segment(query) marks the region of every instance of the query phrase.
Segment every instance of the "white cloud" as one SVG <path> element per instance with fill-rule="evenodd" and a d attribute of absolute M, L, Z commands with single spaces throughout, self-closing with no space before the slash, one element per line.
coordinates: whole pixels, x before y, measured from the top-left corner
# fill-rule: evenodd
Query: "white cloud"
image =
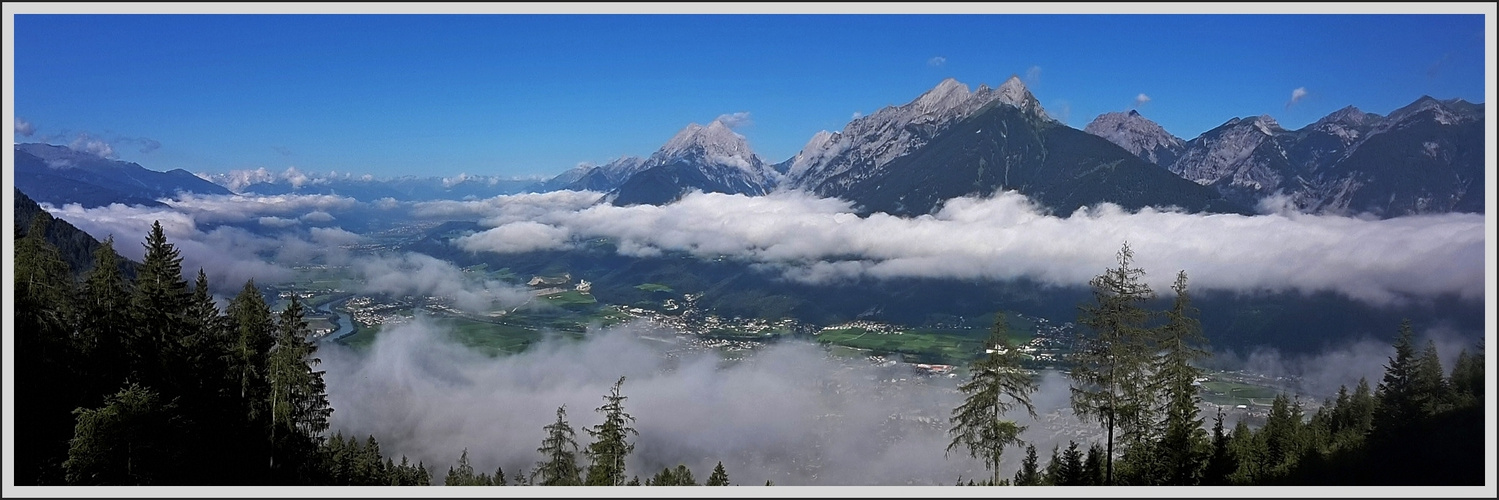
<path fill-rule="evenodd" d="M 944 56 L 934 56 L 927 61 L 927 64 L 932 67 L 940 67 L 944 66 L 947 60 Z"/>
<path fill-rule="evenodd" d="M 735 129 L 744 126 L 752 125 L 753 123 L 749 112 L 736 112 L 718 116 L 715 120 L 721 122 L 726 128 Z"/>
<path fill-rule="evenodd" d="M 308 213 L 300 217 L 300 220 L 315 223 L 326 223 L 334 221 L 336 217 L 325 211 L 317 210 Z"/>
<path fill-rule="evenodd" d="M 300 221 L 296 219 L 290 219 L 270 216 L 259 217 L 259 222 L 262 226 L 282 228 L 296 225 L 300 223 Z"/>
<path fill-rule="evenodd" d="M 88 153 L 102 158 L 113 159 L 118 158 L 110 144 L 104 140 L 85 133 L 80 133 L 70 142 L 69 147 L 71 149 Z"/>
<path fill-rule="evenodd" d="M 1298 87 L 1292 91 L 1290 100 L 1286 104 L 1287 108 L 1295 104 L 1305 97 L 1308 93 L 1305 87 Z"/>
<path fill-rule="evenodd" d="M 417 321 L 387 328 L 363 354 L 333 345 L 320 353 L 333 412 L 330 431 L 359 436 L 376 435 L 385 453 L 420 461 L 438 477 L 465 448 L 476 471 L 502 467 L 507 475 L 532 469 L 539 457 L 536 450 L 558 407 L 566 405 L 567 419 L 585 442 L 585 429 L 599 423 L 603 394 L 623 375 L 624 410 L 635 418 L 635 449 L 626 459 L 627 474 L 646 478 L 662 468 L 685 463 L 701 481 L 720 460 L 735 485 L 759 485 L 770 479 L 779 485 L 949 484 L 958 477 L 983 476 L 983 465 L 962 453 L 945 454 L 948 412 L 960 401 L 954 379 L 936 378 L 918 383 L 908 367 L 876 367 L 862 359 L 838 361 L 813 344 L 787 341 L 741 355 L 744 360 L 727 365 L 712 351 L 684 349 L 672 333 L 640 325 L 590 331 L 583 341 L 543 340 L 518 355 L 491 357 L 465 349 L 430 321 Z M 1022 437 L 1049 448 L 1050 432 L 1037 424 Z M 1004 470 L 1013 471 L 1024 454 L 1007 450 Z"/>
<path fill-rule="evenodd" d="M 860 111 L 856 111 L 852 113 L 851 119 L 857 119 L 863 116 L 863 115 Z"/>
<path fill-rule="evenodd" d="M 483 221 L 494 228 L 457 241 L 468 251 L 509 251 L 567 247 L 563 234 L 578 238 L 609 237 L 616 241 L 621 254 L 644 256 L 680 251 L 705 259 L 726 256 L 779 269 L 788 279 L 813 282 L 858 278 L 931 277 L 965 279 L 1032 279 L 1059 285 L 1080 286 L 1113 264 L 1115 251 L 1128 240 L 1153 289 L 1166 291 L 1177 270 L 1186 270 L 1196 288 L 1248 291 L 1274 290 L 1337 291 L 1359 300 L 1378 303 L 1450 293 L 1472 300 L 1483 298 L 1483 216 L 1471 214 L 1451 214 L 1371 220 L 1333 216 L 1271 214 L 1258 216 L 1189 214 L 1148 209 L 1133 214 L 1109 203 L 1063 216 L 1046 215 L 1022 195 L 1008 191 L 991 198 L 955 198 L 936 214 L 907 219 L 878 213 L 860 219 L 847 202 L 787 191 L 763 197 L 693 193 L 670 205 L 618 207 L 602 204 L 569 210 L 562 205 L 517 204 L 527 209 L 491 208 L 505 213 Z"/>
<path fill-rule="evenodd" d="M 352 263 L 352 269 L 364 280 L 361 290 L 366 293 L 385 293 L 399 296 L 410 295 L 437 296 L 451 299 L 454 305 L 469 312 L 482 313 L 498 309 L 508 309 L 528 303 L 533 298 L 529 290 L 499 281 L 469 276 L 451 263 L 419 253 L 359 258 Z"/>
<path fill-rule="evenodd" d="M 31 137 L 35 132 L 35 128 L 33 124 L 26 120 L 19 117 L 14 118 L 14 132 L 24 137 Z"/>
<path fill-rule="evenodd" d="M 1152 99 L 1149 96 L 1143 93 L 1139 93 L 1135 98 L 1134 103 L 1134 108 L 1139 108 Z"/>
<path fill-rule="evenodd" d="M 207 223 L 237 222 L 251 220 L 262 216 L 301 217 L 310 222 L 324 222 L 332 220 L 331 212 L 349 210 L 359 207 L 360 203 L 352 198 L 333 195 L 205 195 L 185 193 L 173 200 L 163 200 L 174 209 L 190 215 L 197 221 Z"/>

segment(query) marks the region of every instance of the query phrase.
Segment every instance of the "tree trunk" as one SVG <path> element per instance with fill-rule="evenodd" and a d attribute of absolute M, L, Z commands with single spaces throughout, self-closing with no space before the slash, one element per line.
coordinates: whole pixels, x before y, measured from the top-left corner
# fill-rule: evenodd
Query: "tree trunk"
<path fill-rule="evenodd" d="M 1106 485 L 1111 486 L 1114 484 L 1112 471 L 1113 449 L 1114 412 L 1110 407 L 1109 415 L 1108 436 L 1106 460 Z"/>

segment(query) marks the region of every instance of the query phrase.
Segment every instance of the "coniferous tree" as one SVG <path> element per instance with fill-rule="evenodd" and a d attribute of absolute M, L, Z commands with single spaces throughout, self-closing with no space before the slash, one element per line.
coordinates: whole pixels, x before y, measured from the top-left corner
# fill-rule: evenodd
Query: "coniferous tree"
<path fill-rule="evenodd" d="M 1233 455 L 1233 460 L 1238 466 L 1230 476 L 1231 484 L 1246 485 L 1254 484 L 1263 479 L 1262 466 L 1266 456 L 1264 435 L 1250 430 L 1247 423 L 1243 420 L 1239 420 L 1236 424 L 1230 438 L 1230 449 Z"/>
<path fill-rule="evenodd" d="M 1302 453 L 1305 442 L 1302 421 L 1303 413 L 1299 402 L 1293 403 L 1287 395 L 1282 393 L 1273 400 L 1271 409 L 1265 425 L 1260 431 L 1264 438 L 1266 455 L 1263 467 L 1266 473 L 1272 475 L 1280 475 L 1293 466 Z"/>
<path fill-rule="evenodd" d="M 634 475 L 630 481 L 626 483 L 626 486 L 641 486 L 642 484 L 640 480 L 638 475 Z"/>
<path fill-rule="evenodd" d="M 78 303 L 78 337 L 84 358 L 88 360 L 87 369 L 91 392 L 101 395 L 118 387 L 127 377 L 126 336 L 130 328 L 130 296 L 128 286 L 118 267 L 119 258 L 113 247 L 113 238 L 107 238 L 94 253 L 95 265 L 85 274 Z"/>
<path fill-rule="evenodd" d="M 1399 334 L 1394 344 L 1395 355 L 1386 366 L 1386 372 L 1376 394 L 1378 402 L 1378 410 L 1375 414 L 1374 429 L 1383 434 L 1393 433 L 1412 423 L 1423 414 L 1417 370 L 1417 360 L 1413 345 L 1413 333 L 1408 319 L 1401 323 Z"/>
<path fill-rule="evenodd" d="M 166 237 L 158 220 L 153 225 L 143 245 L 147 251 L 138 270 L 132 298 L 133 325 L 138 329 L 128 350 L 134 354 L 131 373 L 134 378 L 144 384 L 175 394 L 187 375 L 185 338 L 191 323 L 187 318 L 188 290 L 182 272 L 180 251 Z"/>
<path fill-rule="evenodd" d="M 1064 485 L 1065 478 L 1064 463 L 1059 453 L 1059 446 L 1055 444 L 1054 445 L 1050 458 L 1042 473 L 1042 484 L 1054 486 Z"/>
<path fill-rule="evenodd" d="M 1019 486 L 1038 486 L 1042 484 L 1042 475 L 1039 469 L 1038 458 L 1034 444 L 1028 444 L 1025 457 L 1020 468 L 1016 473 L 1013 484 Z"/>
<path fill-rule="evenodd" d="M 1031 376 L 1020 368 L 1020 352 L 1009 343 L 1008 329 L 1004 313 L 998 313 L 986 345 L 986 355 L 975 362 L 970 369 L 970 380 L 960 385 L 959 390 L 968 395 L 963 404 L 953 410 L 950 420 L 952 427 L 948 433 L 954 437 L 947 448 L 948 453 L 961 446 L 967 448 L 971 456 L 982 460 L 993 475 L 991 482 L 997 484 L 1000 480 L 1000 461 L 1005 446 L 1020 444 L 1019 434 L 1026 428 L 1001 417 L 1017 407 L 1023 407 L 1033 419 L 1037 416 L 1028 396 L 1037 389 Z"/>
<path fill-rule="evenodd" d="M 63 464 L 68 483 L 76 485 L 150 485 L 169 480 L 171 475 L 177 472 L 176 450 L 165 436 L 175 431 L 174 405 L 162 403 L 158 394 L 141 386 L 132 384 L 107 399 L 105 405 L 96 409 L 78 408 L 75 435 L 69 443 L 68 458 Z"/>
<path fill-rule="evenodd" d="M 1159 482 L 1169 485 L 1195 485 L 1204 462 L 1201 452 L 1206 442 L 1206 432 L 1202 429 L 1203 421 L 1200 417 L 1198 407 L 1201 401 L 1196 383 L 1203 372 L 1193 364 L 1208 356 L 1196 310 L 1191 304 L 1187 288 L 1187 275 L 1182 271 L 1178 275 L 1172 288 L 1176 295 L 1172 308 L 1166 312 L 1167 321 L 1160 331 L 1161 354 L 1155 371 L 1160 382 L 1159 389 L 1166 397 L 1164 432 L 1158 449 L 1162 473 Z"/>
<path fill-rule="evenodd" d="M 1083 475 L 1082 484 L 1093 486 L 1106 485 L 1104 450 L 1095 442 L 1090 444 L 1088 451 L 1084 459 L 1082 471 Z"/>
<path fill-rule="evenodd" d="M 690 470 L 684 464 L 680 464 L 674 469 L 667 467 L 646 482 L 646 486 L 698 486 Z"/>
<path fill-rule="evenodd" d="M 729 486 L 729 480 L 721 461 L 719 461 L 704 486 Z"/>
<path fill-rule="evenodd" d="M 1449 406 L 1447 402 L 1448 391 L 1445 376 L 1434 341 L 1429 339 L 1417 363 L 1415 374 L 1415 382 L 1417 389 L 1417 395 L 1425 415 L 1434 415 L 1443 411 Z"/>
<path fill-rule="evenodd" d="M 451 466 L 444 480 L 444 485 L 449 486 L 464 486 L 475 485 L 477 477 L 467 455 L 467 448 L 464 448 L 455 468 Z"/>
<path fill-rule="evenodd" d="M 328 419 L 333 410 L 328 402 L 322 372 L 312 368 L 320 361 L 315 356 L 317 345 L 308 338 L 310 332 L 303 318 L 303 309 L 294 294 L 289 304 L 281 314 L 277 326 L 276 343 L 268 358 L 267 382 L 269 386 L 270 416 L 269 436 L 273 451 L 270 464 L 273 469 L 278 468 L 276 457 L 296 460 L 307 455 L 317 448 L 322 432 L 328 428 Z M 294 475 L 305 477 L 308 471 L 296 468 L 307 465 L 299 461 L 285 465 L 285 470 Z M 367 483 L 372 481 L 372 475 L 364 470 L 359 480 Z M 374 446 L 373 439 L 365 447 Z"/>
<path fill-rule="evenodd" d="M 1069 447 L 1062 453 L 1061 460 L 1062 464 L 1058 472 L 1059 477 L 1056 484 L 1060 486 L 1077 486 L 1088 485 L 1084 469 L 1084 454 L 1079 448 L 1075 441 L 1069 441 Z"/>
<path fill-rule="evenodd" d="M 1215 416 L 1211 444 L 1211 452 L 1205 466 L 1201 484 L 1211 486 L 1221 486 L 1228 485 L 1229 477 L 1238 466 L 1233 462 L 1233 457 L 1229 445 L 1229 439 L 1224 427 L 1224 415 L 1220 408 Z"/>
<path fill-rule="evenodd" d="M 1116 428 L 1128 444 L 1140 444 L 1149 438 L 1149 432 L 1155 421 L 1152 413 L 1155 397 L 1148 380 L 1153 351 L 1151 331 L 1145 325 L 1150 315 L 1142 305 L 1153 297 L 1152 290 L 1142 280 L 1145 271 L 1132 267 L 1133 252 L 1126 242 L 1117 255 L 1119 265 L 1090 280 L 1095 302 L 1081 307 L 1079 324 L 1085 327 L 1072 356 L 1073 368 L 1069 374 L 1073 381 L 1071 405 L 1075 415 L 1096 422 L 1107 430 L 1106 479 L 1109 484 L 1114 484 L 1113 460 Z"/>
<path fill-rule="evenodd" d="M 547 435 L 538 451 L 542 454 L 543 460 L 538 462 L 536 470 L 532 474 L 532 481 L 536 484 L 547 486 L 562 485 L 560 486 L 583 485 L 576 457 L 578 449 L 575 439 L 575 432 L 565 419 L 565 405 L 557 409 L 557 422 L 547 425 L 544 429 Z M 535 481 L 539 475 L 541 481 Z"/>
<path fill-rule="evenodd" d="M 1484 390 L 1485 374 L 1483 347 L 1480 343 L 1476 355 L 1470 355 L 1467 349 L 1462 350 L 1454 364 L 1450 377 L 1448 385 L 1451 394 L 1450 398 L 1456 406 L 1481 406 L 1484 399 Z"/>
<path fill-rule="evenodd" d="M 627 441 L 630 435 L 639 433 L 629 425 L 635 418 L 622 410 L 622 403 L 626 398 L 620 394 L 620 389 L 625 377 L 621 377 L 612 387 L 609 394 L 604 396 L 605 404 L 595 410 L 605 415 L 604 422 L 586 430 L 596 440 L 588 446 L 585 453 L 591 461 L 585 484 L 613 486 L 622 485 L 625 480 L 625 458 L 634 450 L 634 444 Z"/>
<path fill-rule="evenodd" d="M 241 401 L 245 401 L 247 418 L 253 421 L 265 418 L 269 411 L 265 403 L 268 399 L 266 380 L 269 354 L 276 341 L 276 328 L 269 307 L 252 279 L 246 282 L 240 293 L 233 299 L 227 309 L 227 319 L 232 330 L 233 348 L 231 359 L 232 375 L 237 381 Z"/>
<path fill-rule="evenodd" d="M 71 298 L 75 292 L 71 272 L 56 247 L 43 237 L 53 218 L 43 210 L 32 218 L 29 232 L 15 239 L 13 284 L 14 288 L 14 323 L 15 375 L 32 383 L 15 383 L 15 401 L 24 402 L 15 406 L 15 471 L 17 484 L 58 484 L 64 481 L 61 464 L 67 458 L 69 437 L 73 434 L 72 410 L 82 405 L 95 406 L 99 393 L 90 398 L 81 388 L 85 384 L 94 386 L 93 381 L 79 378 L 80 367 L 75 366 L 80 351 L 71 338 L 75 314 Z M 107 381 L 90 392 L 103 392 L 118 388 L 119 379 Z"/>

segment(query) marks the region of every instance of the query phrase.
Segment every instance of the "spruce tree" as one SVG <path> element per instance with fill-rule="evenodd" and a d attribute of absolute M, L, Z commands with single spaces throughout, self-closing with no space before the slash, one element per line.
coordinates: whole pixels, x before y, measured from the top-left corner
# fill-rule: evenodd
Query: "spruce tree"
<path fill-rule="evenodd" d="M 94 253 L 95 265 L 85 274 L 78 303 L 78 336 L 84 356 L 88 361 L 88 373 L 92 392 L 102 395 L 118 387 L 127 376 L 126 337 L 130 328 L 130 297 L 126 282 L 118 268 L 119 256 L 114 250 L 112 237 L 105 240 Z"/>
<path fill-rule="evenodd" d="M 1069 441 L 1069 447 L 1062 453 L 1061 460 L 1062 464 L 1058 472 L 1057 486 L 1077 486 L 1088 485 L 1084 469 L 1084 455 L 1075 441 Z"/>
<path fill-rule="evenodd" d="M 625 458 L 634 450 L 634 444 L 627 441 L 630 435 L 639 433 L 629 425 L 635 418 L 622 410 L 622 403 L 626 398 L 620 394 L 620 389 L 626 377 L 620 377 L 612 387 L 609 394 L 603 397 L 606 403 L 595 410 L 605 415 L 604 422 L 585 430 L 595 439 L 584 452 L 591 461 L 585 484 L 592 485 L 618 486 L 625 482 Z"/>
<path fill-rule="evenodd" d="M 328 402 L 322 371 L 312 368 L 321 361 L 314 356 L 318 346 L 309 339 L 310 332 L 303 318 L 303 310 L 295 294 L 276 325 L 276 343 L 269 356 L 267 378 L 270 388 L 270 442 L 273 447 L 272 468 L 277 468 L 275 457 L 279 456 L 290 459 L 300 458 L 317 447 L 320 434 L 328 428 L 328 419 L 333 410 Z M 367 482 L 371 476 L 367 474 L 360 478 Z M 302 472 L 286 469 L 294 473 Z"/>
<path fill-rule="evenodd" d="M 1038 486 L 1042 484 L 1042 476 L 1039 469 L 1038 458 L 1034 444 L 1028 444 L 1025 457 L 1020 468 L 1016 473 L 1013 483 L 1018 486 Z"/>
<path fill-rule="evenodd" d="M 963 404 L 954 409 L 950 418 L 952 440 L 947 448 L 948 453 L 961 446 L 968 449 L 970 456 L 983 460 L 987 469 L 992 471 L 992 484 L 999 484 L 1001 456 L 1005 446 L 1020 444 L 1019 434 L 1026 428 L 1001 417 L 1017 407 L 1023 407 L 1033 419 L 1037 416 L 1028 396 L 1037 389 L 1031 376 L 1020 368 L 1020 351 L 1010 344 L 1007 322 L 1003 313 L 998 313 L 986 343 L 986 355 L 974 362 L 970 369 L 970 379 L 959 386 L 959 390 L 967 395 Z"/>
<path fill-rule="evenodd" d="M 1065 480 L 1064 471 L 1064 463 L 1059 453 L 1059 448 L 1055 443 L 1049 461 L 1042 474 L 1042 485 L 1062 485 Z"/>
<path fill-rule="evenodd" d="M 719 461 L 704 486 L 729 486 L 729 480 L 725 470 L 721 461 Z"/>
<path fill-rule="evenodd" d="M 1449 407 L 1447 401 L 1448 391 L 1445 376 L 1434 341 L 1429 339 L 1417 363 L 1415 374 L 1416 379 L 1417 395 L 1424 413 L 1428 415 L 1434 415 L 1443 411 Z"/>
<path fill-rule="evenodd" d="M 227 319 L 230 325 L 232 341 L 231 370 L 242 401 L 246 403 L 246 417 L 253 421 L 263 419 L 268 412 L 266 405 L 268 389 L 266 382 L 269 354 L 276 342 L 276 327 L 269 308 L 253 280 L 249 280 L 227 307 Z"/>
<path fill-rule="evenodd" d="M 1154 373 L 1159 382 L 1158 389 L 1165 395 L 1164 432 L 1158 449 L 1160 453 L 1158 460 L 1163 470 L 1159 482 L 1169 485 L 1191 485 L 1196 483 L 1204 460 L 1199 452 L 1206 444 L 1206 433 L 1202 428 L 1203 422 L 1198 409 L 1201 400 L 1196 383 L 1203 372 L 1193 364 L 1209 356 L 1196 314 L 1196 308 L 1191 305 L 1185 271 L 1180 271 L 1172 288 L 1176 295 L 1172 307 L 1166 314 L 1166 323 L 1161 327 L 1159 339 L 1161 350 Z"/>
<path fill-rule="evenodd" d="M 1224 427 L 1224 415 L 1220 408 L 1215 416 L 1211 442 L 1211 451 L 1202 477 L 1201 484 L 1211 486 L 1223 486 L 1228 484 L 1228 477 L 1238 467 L 1233 462 L 1231 452 L 1229 448 L 1229 439 Z"/>
<path fill-rule="evenodd" d="M 560 486 L 583 485 L 576 457 L 578 449 L 575 439 L 575 432 L 565 419 L 565 405 L 557 409 L 557 421 L 544 427 L 547 436 L 538 450 L 542 455 L 544 460 L 538 462 L 536 470 L 532 473 L 532 481 L 536 484 L 547 486 Z M 540 481 L 535 480 L 540 476 Z"/>
<path fill-rule="evenodd" d="M 1404 320 L 1400 327 L 1399 334 L 1394 343 L 1395 354 L 1386 366 L 1386 371 L 1377 391 L 1378 410 L 1375 414 L 1374 428 L 1382 434 L 1389 434 L 1414 422 L 1423 412 L 1418 383 L 1417 360 L 1413 345 L 1413 334 L 1409 320 Z"/>
<path fill-rule="evenodd" d="M 1078 323 L 1087 328 L 1079 329 L 1080 336 L 1072 357 L 1073 367 L 1069 374 L 1073 381 L 1071 404 L 1074 413 L 1081 418 L 1097 422 L 1107 430 L 1106 482 L 1114 484 L 1113 460 L 1116 428 L 1130 444 L 1143 443 L 1155 421 L 1152 411 L 1155 396 L 1149 383 L 1152 356 L 1155 351 L 1150 330 L 1145 325 L 1150 315 L 1142 305 L 1153 297 L 1152 290 L 1142 280 L 1145 271 L 1132 267 L 1133 252 L 1126 242 L 1117 255 L 1119 265 L 1090 281 L 1095 302 L 1082 306 Z"/>
<path fill-rule="evenodd" d="M 182 272 L 180 251 L 165 236 L 159 221 L 154 223 L 143 245 L 146 251 L 142 264 L 138 269 L 132 298 L 133 324 L 138 330 L 132 339 L 135 343 L 129 349 L 134 355 L 132 375 L 144 384 L 175 394 L 185 378 L 189 377 L 184 343 L 191 323 L 187 316 L 189 293 Z"/>

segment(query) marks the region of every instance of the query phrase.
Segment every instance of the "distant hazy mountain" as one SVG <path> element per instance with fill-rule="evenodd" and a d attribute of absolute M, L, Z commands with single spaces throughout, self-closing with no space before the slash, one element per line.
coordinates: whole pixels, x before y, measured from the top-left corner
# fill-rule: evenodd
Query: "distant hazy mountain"
<path fill-rule="evenodd" d="M 1129 208 L 1172 206 L 1192 211 L 1245 212 L 1245 207 L 1226 202 L 1215 192 L 1184 180 L 1103 139 L 1066 126 L 1050 118 L 1018 78 L 1013 77 L 994 91 L 983 86 L 973 92 L 950 78 L 907 105 L 886 108 L 850 123 L 841 134 L 819 133 L 793 160 L 788 174 L 791 184 L 824 196 L 835 196 L 855 202 L 863 211 L 915 216 L 935 211 L 945 200 L 966 195 L 991 195 L 1000 190 L 1017 190 L 1055 212 L 1067 213 L 1080 207 L 1108 201 Z"/>
<path fill-rule="evenodd" d="M 737 134 L 719 120 L 714 120 L 706 126 L 691 123 L 643 162 L 644 169 L 628 177 L 611 196 L 614 205 L 651 204 L 670 203 L 691 190 L 732 194 L 763 195 L 774 189 L 780 176 L 752 152 L 743 136 Z"/>
<path fill-rule="evenodd" d="M 609 192 L 616 189 L 621 185 L 631 176 L 647 168 L 646 159 L 635 156 L 623 156 L 600 166 L 579 167 L 564 173 L 560 178 L 569 175 L 579 169 L 584 169 L 576 178 L 564 184 L 559 188 L 583 191 Z"/>
<path fill-rule="evenodd" d="M 443 199 L 486 198 L 500 195 L 513 194 L 534 189 L 539 183 L 534 180 L 512 179 L 484 176 L 467 176 L 457 179 L 450 178 L 405 176 L 392 179 L 349 178 L 314 178 L 294 184 L 281 178 L 274 182 L 259 182 L 248 185 L 239 190 L 241 194 L 277 195 L 284 194 L 333 195 L 344 196 L 367 202 L 389 198 L 399 201 L 419 201 Z"/>
<path fill-rule="evenodd" d="M 1251 206 L 1266 196 L 1281 193 L 1298 209 L 1311 212 L 1370 213 L 1386 217 L 1422 213 L 1483 211 L 1484 106 L 1456 99 L 1441 101 L 1425 96 L 1385 117 L 1347 106 L 1301 129 L 1288 132 L 1269 116 L 1234 118 L 1188 142 L 1173 159 L 1174 148 L 1160 127 L 1136 115 L 1111 113 L 1100 116 L 1086 129 L 1187 179 L 1211 187 L 1232 201 Z"/>
<path fill-rule="evenodd" d="M 106 206 L 113 203 L 132 205 L 160 206 L 156 199 L 174 197 L 180 192 L 203 194 L 230 194 L 229 190 L 200 178 L 180 168 L 165 172 L 149 170 L 136 163 L 113 160 L 61 146 L 37 143 L 16 144 L 14 152 L 16 162 L 15 175 L 16 187 L 29 194 L 35 201 L 59 205 L 77 203 L 85 207 Z"/>

